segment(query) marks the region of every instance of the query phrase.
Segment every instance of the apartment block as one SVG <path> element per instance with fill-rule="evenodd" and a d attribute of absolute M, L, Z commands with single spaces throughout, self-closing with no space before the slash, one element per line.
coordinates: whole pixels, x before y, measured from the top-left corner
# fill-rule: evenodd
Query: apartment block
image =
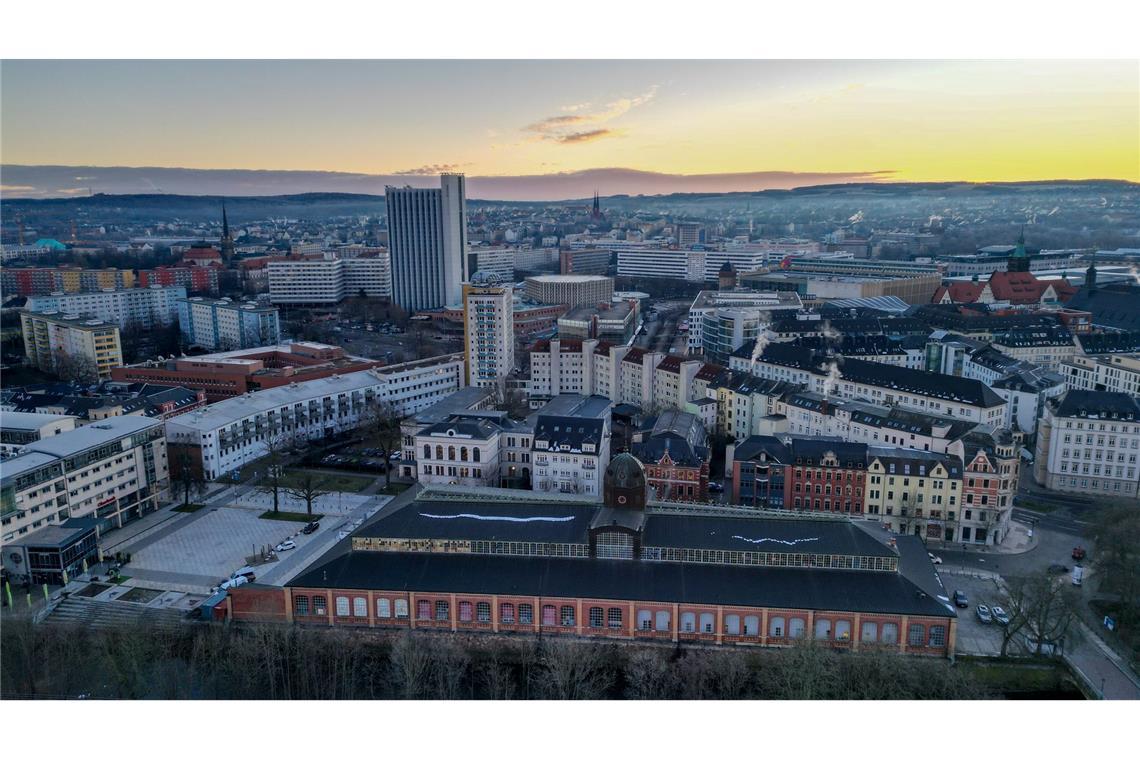
<path fill-rule="evenodd" d="M 87 364 L 98 378 L 110 379 L 112 368 L 122 365 L 122 354 L 119 327 L 100 320 L 53 312 L 41 313 L 22 311 L 20 316 L 26 356 L 29 363 L 43 371 L 54 374 L 66 373 L 68 365 Z"/>

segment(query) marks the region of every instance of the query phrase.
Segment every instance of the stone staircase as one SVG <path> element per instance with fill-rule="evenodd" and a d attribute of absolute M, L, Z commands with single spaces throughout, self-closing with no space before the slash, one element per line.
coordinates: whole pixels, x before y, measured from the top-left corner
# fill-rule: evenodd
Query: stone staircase
<path fill-rule="evenodd" d="M 70 597 L 62 600 L 41 619 L 41 624 L 51 626 L 78 626 L 98 630 L 124 626 L 137 627 L 151 627 L 168 630 L 178 627 L 188 622 L 183 611 L 169 608 L 154 608 L 128 602 L 112 601 L 96 601 L 79 597 Z"/>

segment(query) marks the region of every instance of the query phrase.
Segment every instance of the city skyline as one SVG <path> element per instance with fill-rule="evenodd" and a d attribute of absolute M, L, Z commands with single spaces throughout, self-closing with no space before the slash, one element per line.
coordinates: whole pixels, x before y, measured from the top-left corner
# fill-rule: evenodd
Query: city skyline
<path fill-rule="evenodd" d="M 269 176 L 292 172 L 404 178 L 411 185 L 448 170 L 495 181 L 501 198 L 553 199 L 535 183 L 603 171 L 622 175 L 610 193 L 687 191 L 709 192 L 859 181 L 1027 181 L 1057 179 L 1140 179 L 1140 70 L 1127 61 L 590 61 L 326 61 L 6 61 L 3 71 L 3 195 L 36 197 L 86 194 L 91 183 L 83 174 L 40 181 L 28 167 L 159 167 L 163 170 L 249 170 L 263 172 L 286 192 L 327 189 L 308 176 Z M 178 192 L 144 177 L 138 191 Z M 65 116 L 78 110 L 86 116 L 80 123 Z"/>

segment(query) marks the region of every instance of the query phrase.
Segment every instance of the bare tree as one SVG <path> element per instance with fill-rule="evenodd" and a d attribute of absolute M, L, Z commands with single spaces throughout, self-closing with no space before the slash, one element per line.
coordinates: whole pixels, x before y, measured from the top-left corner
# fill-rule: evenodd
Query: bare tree
<path fill-rule="evenodd" d="M 390 654 L 390 662 L 392 678 L 400 694 L 406 699 L 417 699 L 427 694 L 429 690 L 429 679 L 432 669 L 432 659 L 428 652 L 423 638 L 408 631 L 397 639 Z"/>
<path fill-rule="evenodd" d="M 625 667 L 626 697 L 633 699 L 645 699 L 658 700 L 672 697 L 676 686 L 676 679 L 666 653 L 662 649 L 646 647 L 633 650 L 628 659 Z"/>
<path fill-rule="evenodd" d="M 613 676 L 607 664 L 602 647 L 592 644 L 580 644 L 564 642 L 551 642 L 545 648 L 540 658 L 538 675 L 543 695 L 551 699 L 598 699 L 604 696 L 613 683 Z"/>
<path fill-rule="evenodd" d="M 393 464 L 390 455 L 400 450 L 402 439 L 399 417 L 392 406 L 377 399 L 373 399 L 363 413 L 357 430 L 368 444 L 380 450 L 383 459 L 386 487 L 391 485 L 390 477 Z"/>
<path fill-rule="evenodd" d="M 206 491 L 207 482 L 202 469 L 201 463 L 192 456 L 188 447 L 183 444 L 176 447 L 167 447 L 171 454 L 173 468 L 171 480 L 182 494 L 183 500 L 183 507 L 189 507 L 192 499 L 200 496 Z"/>
<path fill-rule="evenodd" d="M 467 682 L 471 663 L 470 655 L 462 646 L 451 640 L 437 641 L 433 651 L 432 673 L 435 690 L 434 697 L 438 699 L 461 699 L 465 697 L 464 688 Z"/>
<path fill-rule="evenodd" d="M 284 436 L 279 435 L 270 437 L 267 441 L 267 455 L 260 460 L 266 465 L 266 473 L 255 488 L 258 492 L 272 495 L 274 513 L 279 513 L 279 495 L 285 486 L 286 440 Z"/>
<path fill-rule="evenodd" d="M 69 354 L 62 351 L 56 351 L 54 358 L 54 372 L 62 380 L 69 382 L 90 383 L 98 381 L 98 366 L 93 358 L 84 354 Z"/>
<path fill-rule="evenodd" d="M 1008 647 L 1018 633 L 1025 631 L 1030 644 L 1034 646 L 1034 653 L 1040 655 L 1045 645 L 1057 642 L 1064 638 L 1076 617 L 1078 601 L 1072 586 L 1068 584 L 1063 576 L 1059 578 L 1044 571 L 1028 576 L 1008 579 L 1009 611 L 1010 623 L 1004 627 L 1001 655 L 1007 654 Z"/>
<path fill-rule="evenodd" d="M 1120 616 L 1122 624 L 1128 625 L 1140 619 L 1140 513 L 1132 506 L 1110 506 L 1098 514 L 1091 531 L 1096 547 L 1093 565 L 1099 577 L 1098 590 L 1104 593 L 1117 595 L 1120 602 Z"/>
<path fill-rule="evenodd" d="M 326 481 L 322 478 L 309 471 L 302 471 L 298 476 L 292 479 L 292 485 L 285 490 L 290 497 L 305 501 L 307 514 L 313 516 L 313 502 L 322 497 L 332 492 L 326 487 Z"/>

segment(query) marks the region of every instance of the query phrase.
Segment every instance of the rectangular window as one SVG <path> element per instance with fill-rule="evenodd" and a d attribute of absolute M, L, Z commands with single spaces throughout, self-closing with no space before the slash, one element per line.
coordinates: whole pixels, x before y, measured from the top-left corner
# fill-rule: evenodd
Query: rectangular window
<path fill-rule="evenodd" d="M 377 611 L 377 617 L 386 619 L 391 617 L 391 603 L 389 599 L 383 598 L 376 599 Z"/>
<path fill-rule="evenodd" d="M 925 626 L 918 624 L 910 624 L 908 631 L 908 644 L 911 646 L 923 646 L 925 635 Z"/>

